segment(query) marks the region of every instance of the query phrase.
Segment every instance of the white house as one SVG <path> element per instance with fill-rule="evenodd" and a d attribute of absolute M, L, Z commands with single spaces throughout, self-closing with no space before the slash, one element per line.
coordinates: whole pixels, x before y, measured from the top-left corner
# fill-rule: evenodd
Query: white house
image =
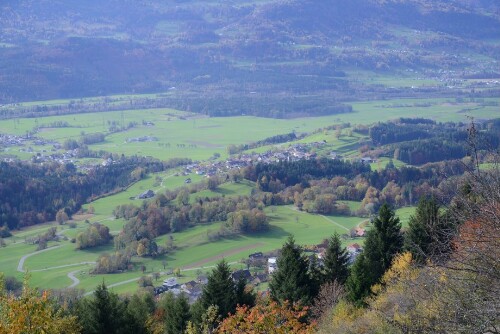
<path fill-rule="evenodd" d="M 277 269 L 277 258 L 275 257 L 270 257 L 272 258 L 268 258 L 268 273 L 271 274 Z"/>

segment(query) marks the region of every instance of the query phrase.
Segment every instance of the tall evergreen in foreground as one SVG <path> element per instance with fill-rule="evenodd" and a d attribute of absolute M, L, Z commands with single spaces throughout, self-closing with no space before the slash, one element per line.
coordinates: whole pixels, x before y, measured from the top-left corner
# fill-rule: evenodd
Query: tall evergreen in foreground
<path fill-rule="evenodd" d="M 89 299 L 88 298 L 82 299 L 78 307 L 78 317 L 83 328 L 82 333 L 87 334 L 108 334 L 133 333 L 132 319 L 127 316 L 126 306 L 115 293 L 109 292 L 104 283 L 98 286 L 94 292 L 93 298 Z"/>
<path fill-rule="evenodd" d="M 434 197 L 428 198 L 422 196 L 418 204 L 415 214 L 410 217 L 408 229 L 405 234 L 404 249 L 412 253 L 414 259 L 421 264 L 425 263 L 427 259 L 431 259 L 435 262 L 439 262 L 443 257 L 451 251 L 450 246 L 451 236 L 454 236 L 453 221 L 452 217 L 446 213 L 440 211 L 440 206 Z"/>
<path fill-rule="evenodd" d="M 235 301 L 235 292 L 234 283 L 231 276 L 231 272 L 228 263 L 224 260 L 220 261 L 208 277 L 208 282 L 204 288 L 201 298 L 201 302 L 205 310 L 211 305 L 215 305 L 218 307 L 219 315 L 225 317 L 229 312 L 234 313 L 236 304 Z"/>
<path fill-rule="evenodd" d="M 161 304 L 164 311 L 164 321 L 166 333 L 177 334 L 183 334 L 187 326 L 187 322 L 191 319 L 190 308 L 188 299 L 184 293 L 182 293 L 178 296 L 174 296 L 172 292 L 168 292 L 162 297 Z"/>
<path fill-rule="evenodd" d="M 252 306 L 255 304 L 255 295 L 251 292 L 245 290 L 245 288 L 247 283 L 245 279 L 241 279 L 237 282 L 233 281 L 230 268 L 228 264 L 225 260 L 221 260 L 217 265 L 209 276 L 207 285 L 204 287 L 200 302 L 203 309 L 206 310 L 212 305 L 217 306 L 218 314 L 224 318 L 230 313 L 234 313 L 238 304 Z"/>
<path fill-rule="evenodd" d="M 314 297 L 310 288 L 314 285 L 308 273 L 309 266 L 309 262 L 307 258 L 300 247 L 295 244 L 294 238 L 290 236 L 282 248 L 281 253 L 277 261 L 277 269 L 273 272 L 271 280 L 269 284 L 271 297 L 272 299 L 281 303 L 285 301 L 292 303 L 299 302 L 303 305 L 309 305 Z"/>
<path fill-rule="evenodd" d="M 389 268 L 394 257 L 397 253 L 401 251 L 403 244 L 403 238 L 401 234 L 401 224 L 399 219 L 387 204 L 383 204 L 380 209 L 378 215 L 373 222 L 373 228 L 368 232 L 363 253 L 357 258 L 353 266 L 351 274 L 346 282 L 349 299 L 355 303 L 362 304 L 365 297 L 370 294 L 370 287 L 379 282 L 385 271 Z"/>
<path fill-rule="evenodd" d="M 341 242 L 339 234 L 336 232 L 328 239 L 328 247 L 326 250 L 324 261 L 324 282 L 332 282 L 336 280 L 339 284 L 344 284 L 347 279 L 349 272 L 348 267 L 349 255 L 345 248 L 342 248 Z"/>

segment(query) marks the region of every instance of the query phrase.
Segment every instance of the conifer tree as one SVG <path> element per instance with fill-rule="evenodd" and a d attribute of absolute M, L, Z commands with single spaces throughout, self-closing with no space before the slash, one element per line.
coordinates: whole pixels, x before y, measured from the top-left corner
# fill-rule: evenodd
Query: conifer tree
<path fill-rule="evenodd" d="M 369 295 L 371 284 L 370 285 L 371 279 L 369 278 L 369 274 L 367 270 L 367 263 L 363 252 L 356 259 L 351 269 L 350 274 L 346 282 L 347 298 L 354 303 L 358 305 L 362 305 L 365 298 Z"/>
<path fill-rule="evenodd" d="M 378 215 L 373 222 L 373 227 L 367 234 L 364 251 L 356 260 L 347 282 L 348 296 L 353 302 L 362 303 L 364 298 L 370 294 L 370 287 L 378 282 L 384 273 L 391 265 L 393 259 L 396 254 L 401 251 L 403 244 L 403 239 L 401 233 L 401 225 L 399 219 L 387 204 L 383 204 L 380 209 Z"/>
<path fill-rule="evenodd" d="M 328 239 L 328 247 L 326 250 L 324 261 L 324 282 L 332 282 L 336 280 L 339 284 L 344 284 L 349 274 L 348 265 L 349 259 L 349 255 L 345 248 L 342 248 L 341 242 L 339 234 L 336 232 Z"/>
<path fill-rule="evenodd" d="M 154 313 L 155 307 L 155 301 L 153 295 L 149 293 L 145 292 L 138 292 L 131 296 L 127 304 L 127 311 L 128 317 L 132 320 L 131 326 L 133 326 L 133 333 L 138 334 L 144 334 L 148 333 L 147 326 L 147 321 L 149 316 Z"/>
<path fill-rule="evenodd" d="M 296 245 L 294 239 L 291 235 L 281 249 L 281 254 L 277 261 L 277 268 L 273 273 L 269 286 L 272 299 L 281 303 L 288 301 L 292 303 L 300 302 L 304 305 L 309 305 L 313 297 L 311 291 L 311 280 L 308 274 L 308 259 L 304 256 L 301 248 Z"/>
<path fill-rule="evenodd" d="M 131 317 L 127 317 L 126 307 L 124 303 L 120 300 L 116 294 L 109 292 L 105 284 L 103 283 L 98 286 L 94 292 L 93 298 L 89 299 L 83 299 L 78 307 L 78 317 L 83 328 L 82 333 L 87 334 L 97 334 L 132 333 L 134 326 L 130 326 Z"/>
<path fill-rule="evenodd" d="M 405 234 L 404 248 L 411 253 L 416 262 L 423 264 L 429 258 L 436 260 L 440 256 L 449 252 L 449 233 L 452 226 L 451 217 L 440 213 L 440 207 L 435 198 L 422 197 L 418 204 L 415 214 L 410 217 L 409 223 L 409 227 Z"/>
<path fill-rule="evenodd" d="M 187 328 L 187 324 L 191 317 L 190 313 L 190 309 L 188 300 L 184 293 L 176 297 L 172 293 L 168 293 L 162 298 L 161 305 L 164 310 L 165 314 L 164 320 L 166 332 L 173 334 L 180 334 L 184 333 L 185 329 Z"/>
<path fill-rule="evenodd" d="M 256 298 L 255 292 L 254 294 L 253 291 L 248 291 L 247 286 L 247 281 L 244 277 L 240 277 L 240 279 L 236 282 L 235 286 L 235 290 L 236 304 L 241 306 L 246 305 L 252 308 L 255 304 Z"/>
<path fill-rule="evenodd" d="M 209 305 L 214 305 L 218 307 L 218 314 L 224 317 L 236 310 L 236 301 L 235 286 L 231 276 L 231 272 L 229 266 L 225 260 L 220 261 L 208 277 L 208 282 L 205 286 L 201 298 L 201 302 L 204 309 L 208 309 Z"/>

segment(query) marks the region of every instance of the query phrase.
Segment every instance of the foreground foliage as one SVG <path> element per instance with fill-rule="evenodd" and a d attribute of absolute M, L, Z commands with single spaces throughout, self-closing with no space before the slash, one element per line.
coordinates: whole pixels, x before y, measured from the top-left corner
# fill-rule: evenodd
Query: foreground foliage
<path fill-rule="evenodd" d="M 80 328 L 76 316 L 68 315 L 66 311 L 61 308 L 49 298 L 49 294 L 46 291 L 41 294 L 36 289 L 30 288 L 25 280 L 20 296 L 5 292 L 3 281 L 3 277 L 0 273 L 0 334 L 16 334 L 27 333 L 34 334 L 43 333 L 60 334 L 58 333 L 73 334 L 80 333 Z"/>

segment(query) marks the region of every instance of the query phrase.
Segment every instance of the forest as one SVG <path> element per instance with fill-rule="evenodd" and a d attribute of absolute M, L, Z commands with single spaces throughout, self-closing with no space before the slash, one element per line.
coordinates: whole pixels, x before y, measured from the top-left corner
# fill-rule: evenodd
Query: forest
<path fill-rule="evenodd" d="M 68 217 L 80 210 L 82 204 L 103 195 L 122 190 L 135 181 L 140 180 L 149 172 L 157 172 L 162 170 L 166 167 L 162 162 L 146 158 L 133 157 L 129 158 L 123 157 L 108 166 L 99 166 L 84 173 L 80 171 L 71 163 L 63 164 L 55 163 L 42 165 L 24 162 L 10 163 L 0 161 L 0 196 L 3 200 L 0 209 L 0 225 L 12 230 L 57 219 L 55 214 L 62 209 Z"/>

